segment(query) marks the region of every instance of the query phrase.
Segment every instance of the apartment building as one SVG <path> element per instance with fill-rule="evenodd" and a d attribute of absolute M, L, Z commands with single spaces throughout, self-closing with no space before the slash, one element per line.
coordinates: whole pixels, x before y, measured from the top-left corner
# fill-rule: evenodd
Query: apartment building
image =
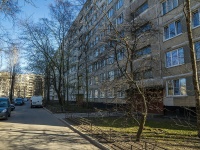
<path fill-rule="evenodd" d="M 10 82 L 9 77 L 10 77 L 8 72 L 0 72 L 0 94 L 1 96 L 5 96 L 9 95 L 9 88 Z"/>
<path fill-rule="evenodd" d="M 195 108 L 195 100 L 193 87 L 192 80 L 192 69 L 189 50 L 187 34 L 186 22 L 183 10 L 184 6 L 183 1 L 174 0 L 173 3 L 169 3 L 171 7 L 167 7 L 167 2 L 162 2 L 161 9 L 162 14 L 160 18 L 160 25 L 163 31 L 163 35 L 159 38 L 162 38 L 161 48 L 163 61 L 163 66 L 162 75 L 165 88 L 165 93 L 163 101 L 164 105 L 170 108 L 170 106 L 177 107 L 188 107 Z M 199 24 L 200 26 L 199 17 L 200 12 L 199 10 L 200 6 L 199 2 L 192 1 L 192 24 L 194 45 L 196 52 L 196 56 L 199 70 L 199 62 L 200 38 L 200 34 L 199 36 L 200 31 Z"/>
<path fill-rule="evenodd" d="M 14 91 L 14 96 L 17 97 L 27 97 L 29 98 L 34 95 L 43 95 L 43 77 L 41 75 L 31 74 L 20 74 L 16 76 L 16 79 Z"/>
<path fill-rule="evenodd" d="M 187 35 L 186 23 L 183 10 L 184 5 L 183 0 L 93 0 L 88 0 L 83 7 L 73 24 L 67 38 L 71 44 L 72 56 L 70 60 L 69 80 L 71 84 L 70 93 L 71 102 L 77 100 L 77 96 L 82 97 L 83 101 L 87 101 L 96 104 L 127 104 L 126 96 L 128 91 L 132 93 L 132 98 L 139 99 L 135 93 L 134 87 L 129 83 L 133 80 L 141 87 L 151 93 L 153 91 L 154 98 L 159 97 L 158 106 L 162 111 L 164 107 L 171 109 L 177 109 L 177 107 L 195 107 L 195 101 L 192 80 L 192 74 Z M 200 59 L 199 55 L 200 49 L 200 2 L 192 2 L 193 22 L 192 22 L 197 59 Z"/>
<path fill-rule="evenodd" d="M 17 74 L 16 77 L 14 85 L 14 97 L 25 97 L 29 98 L 34 95 L 43 95 L 43 78 L 41 75 L 29 74 Z M 10 77 L 10 73 L 6 72 L 0 72 L 0 84 L 1 88 L 0 91 L 0 95 L 5 96 L 9 96 L 10 88 L 10 81 L 11 83 Z"/>

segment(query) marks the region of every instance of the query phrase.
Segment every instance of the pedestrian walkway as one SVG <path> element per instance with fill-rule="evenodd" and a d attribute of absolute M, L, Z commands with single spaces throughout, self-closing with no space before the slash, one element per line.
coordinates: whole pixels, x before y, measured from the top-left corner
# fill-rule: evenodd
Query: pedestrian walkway
<path fill-rule="evenodd" d="M 70 114 L 66 113 L 59 113 L 55 114 L 52 114 L 53 116 L 57 118 L 63 122 L 73 131 L 77 133 L 81 136 L 87 140 L 92 144 L 98 148 L 102 150 L 109 150 L 109 148 L 108 148 L 104 145 L 100 143 L 96 140 L 84 133 L 83 133 L 77 128 L 68 122 L 67 122 L 65 118 L 68 116 L 69 117 L 68 115 L 73 115 L 73 117 L 86 117 L 89 115 L 87 114 L 89 113 L 68 113 Z M 90 117 L 92 117 L 93 115 L 93 117 L 97 115 L 97 113 L 91 113 L 93 114 L 89 114 Z"/>

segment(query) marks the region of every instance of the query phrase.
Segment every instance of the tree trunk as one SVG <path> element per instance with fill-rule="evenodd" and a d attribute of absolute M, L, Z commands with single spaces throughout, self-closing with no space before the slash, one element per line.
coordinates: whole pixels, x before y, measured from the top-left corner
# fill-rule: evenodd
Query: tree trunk
<path fill-rule="evenodd" d="M 137 132 L 136 139 L 137 142 L 140 142 L 142 133 L 146 122 L 147 114 L 147 104 L 145 96 L 143 92 L 140 94 L 142 94 L 143 106 L 143 111 L 141 115 L 139 128 Z"/>
<path fill-rule="evenodd" d="M 197 132 L 199 139 L 200 137 L 200 95 L 199 84 L 198 73 L 196 59 L 196 52 L 195 52 L 193 40 L 192 28 L 191 24 L 192 24 L 191 18 L 192 19 L 191 11 L 190 0 L 186 0 L 186 10 L 185 14 L 186 18 L 186 22 L 188 34 L 188 38 L 190 50 L 191 60 L 193 75 L 192 73 L 193 78 L 193 82 L 195 94 L 196 105 L 197 125 L 197 130 L 198 134 Z"/>
<path fill-rule="evenodd" d="M 14 85 L 15 75 L 13 73 L 11 76 L 11 80 L 10 91 L 10 95 L 9 97 L 11 101 L 12 102 L 14 101 L 11 99 L 13 99 Z"/>

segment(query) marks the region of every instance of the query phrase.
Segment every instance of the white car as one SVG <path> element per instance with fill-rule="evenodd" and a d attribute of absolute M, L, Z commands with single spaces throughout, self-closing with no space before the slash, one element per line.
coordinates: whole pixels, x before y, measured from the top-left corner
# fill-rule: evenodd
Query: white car
<path fill-rule="evenodd" d="M 31 108 L 36 107 L 43 107 L 43 97 L 41 96 L 32 96 L 30 100 L 31 104 Z"/>

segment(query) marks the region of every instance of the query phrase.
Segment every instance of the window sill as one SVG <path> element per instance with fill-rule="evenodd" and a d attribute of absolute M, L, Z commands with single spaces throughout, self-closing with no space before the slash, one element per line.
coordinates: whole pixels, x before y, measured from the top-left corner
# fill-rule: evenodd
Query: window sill
<path fill-rule="evenodd" d="M 165 42 L 177 37 L 183 34 L 184 33 L 181 33 L 173 37 L 166 39 L 163 38 L 163 42 Z"/>
<path fill-rule="evenodd" d="M 169 95 L 165 97 L 169 98 L 180 97 L 187 97 L 189 95 Z"/>
<path fill-rule="evenodd" d="M 193 29 L 195 29 L 200 27 L 200 24 L 194 27 L 193 25 L 192 28 Z"/>
<path fill-rule="evenodd" d="M 182 64 L 175 65 L 173 66 L 168 66 L 170 67 L 165 66 L 166 69 L 168 69 L 179 66 L 186 64 L 184 63 Z M 200 60 L 199 59 L 199 61 L 200 61 Z"/>

